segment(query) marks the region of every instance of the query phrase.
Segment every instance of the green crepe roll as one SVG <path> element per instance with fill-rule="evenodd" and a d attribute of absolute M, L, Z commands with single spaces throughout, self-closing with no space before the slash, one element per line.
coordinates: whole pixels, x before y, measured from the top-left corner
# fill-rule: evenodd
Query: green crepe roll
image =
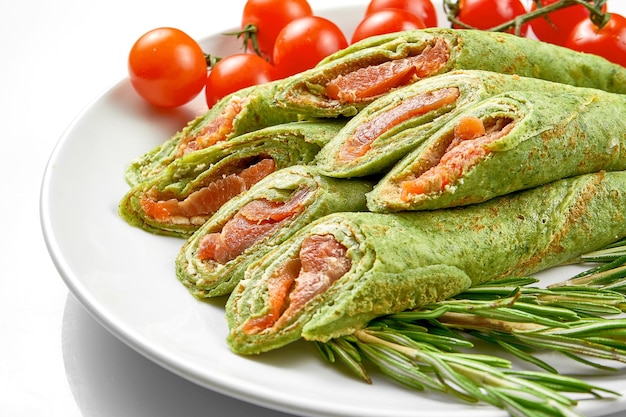
<path fill-rule="evenodd" d="M 364 39 L 326 58 L 317 67 L 282 82 L 276 91 L 276 105 L 298 113 L 304 112 L 322 117 L 353 116 L 374 99 L 387 93 L 392 89 L 415 82 L 421 79 L 455 70 L 476 69 L 512 74 L 626 94 L 626 68 L 594 55 L 581 53 L 562 47 L 506 33 L 446 28 L 430 28 L 383 35 Z"/>
<path fill-rule="evenodd" d="M 332 338 L 350 334 L 363 327 L 374 318 L 415 308 L 453 296 L 472 286 L 501 277 L 527 275 L 568 261 L 583 253 L 595 250 L 618 240 L 626 235 L 626 172 L 601 172 L 560 180 L 533 189 L 507 195 L 480 204 L 440 210 L 396 213 L 335 213 L 317 220 L 252 264 L 227 301 L 226 314 L 229 327 L 228 344 L 235 353 L 254 354 L 278 348 L 299 339 L 325 342 Z"/>
<path fill-rule="evenodd" d="M 126 170 L 126 182 L 132 186 L 154 176 L 165 168 L 171 162 L 187 153 L 199 150 L 221 141 L 230 139 L 262 128 L 295 121 L 299 119 L 297 115 L 286 111 L 281 111 L 272 106 L 272 96 L 277 82 L 272 82 L 246 88 L 231 94 L 222 99 L 202 115 L 195 118 L 167 141 L 134 160 Z"/>
<path fill-rule="evenodd" d="M 575 91 L 580 88 L 538 79 L 478 70 L 459 70 L 425 79 L 420 82 L 401 88 L 375 100 L 349 121 L 346 125 L 322 150 L 316 157 L 316 163 L 322 173 L 326 175 L 341 178 L 358 177 L 383 173 L 405 155 L 429 139 L 437 128 L 466 108 L 486 98 L 511 90 L 556 92 Z"/>
<path fill-rule="evenodd" d="M 562 178 L 604 170 L 626 170 L 626 96 L 590 89 L 579 89 L 574 92 L 563 92 L 556 94 L 545 92 L 509 92 L 489 98 L 465 110 L 445 124 L 425 142 L 398 162 L 380 181 L 368 196 L 368 206 L 371 211 L 381 212 L 432 209 L 476 203 L 511 192 L 536 186 Z"/>
<path fill-rule="evenodd" d="M 242 277 L 247 266 L 311 222 L 325 215 L 336 212 L 366 210 L 365 193 L 371 190 L 372 184 L 367 181 L 335 179 L 319 175 L 312 166 L 297 165 L 281 169 L 269 175 L 245 192 L 227 202 L 199 229 L 190 237 L 181 249 L 176 260 L 177 276 L 196 298 L 214 297 L 229 294 Z"/>
<path fill-rule="evenodd" d="M 189 153 L 175 160 L 153 177 L 138 184 L 130 189 L 120 202 L 119 213 L 129 224 L 157 234 L 188 237 L 196 230 L 227 201 L 246 190 L 272 172 L 288 166 L 310 163 L 324 144 L 333 137 L 344 124 L 340 119 L 320 122 L 294 122 L 269 127 L 242 135 L 227 141 L 219 142 L 202 150 Z"/>

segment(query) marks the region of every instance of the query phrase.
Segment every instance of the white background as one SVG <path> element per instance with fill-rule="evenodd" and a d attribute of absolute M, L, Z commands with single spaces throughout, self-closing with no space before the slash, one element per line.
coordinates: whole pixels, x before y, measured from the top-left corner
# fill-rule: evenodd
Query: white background
<path fill-rule="evenodd" d="M 39 220 L 39 193 L 45 164 L 57 141 L 74 117 L 91 101 L 126 76 L 127 54 L 133 42 L 147 30 L 161 26 L 179 27 L 197 39 L 238 25 L 244 0 L 213 1 L 111 0 L 98 2 L 70 0 L 45 1 L 25 0 L 0 4 L 0 188 L 1 249 L 0 254 L 0 415 L 7 416 L 218 416 L 280 416 L 284 414 L 250 405 L 210 391 L 190 383 L 152 363 L 123 344 L 96 323 L 68 291 L 49 258 L 42 236 Z M 338 4 L 332 0 L 309 0 L 315 10 Z"/>

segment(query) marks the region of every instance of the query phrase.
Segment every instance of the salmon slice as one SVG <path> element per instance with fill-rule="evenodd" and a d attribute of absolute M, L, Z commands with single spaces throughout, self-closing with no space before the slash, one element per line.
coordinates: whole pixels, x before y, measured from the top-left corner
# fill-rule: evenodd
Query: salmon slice
<path fill-rule="evenodd" d="M 361 124 L 342 146 L 338 155 L 338 159 L 342 162 L 350 162 L 366 154 L 371 148 L 372 143 L 382 134 L 397 125 L 412 118 L 434 111 L 455 103 L 460 95 L 458 88 L 445 88 L 428 92 L 403 100 L 400 104 L 395 107 L 377 115 L 372 119 L 365 123 Z"/>
<path fill-rule="evenodd" d="M 211 233 L 204 236 L 200 239 L 196 255 L 197 259 L 203 261 L 214 261 L 220 264 L 225 264 L 240 255 L 247 249 L 263 238 L 271 234 L 279 225 L 274 222 L 256 223 L 251 223 L 244 217 L 240 216 L 236 216 L 225 225 L 221 232 Z"/>
<path fill-rule="evenodd" d="M 310 235 L 303 241 L 298 257 L 283 264 L 274 274 L 268 286 L 269 294 L 269 312 L 263 316 L 250 319 L 244 327 L 244 331 L 251 334 L 257 333 L 274 326 L 279 326 L 294 315 L 316 296 L 324 292 L 335 282 L 349 271 L 351 267 L 351 261 L 347 256 L 347 248 L 340 243 L 331 235 Z"/>
<path fill-rule="evenodd" d="M 147 216 L 161 222 L 166 222 L 175 217 L 189 218 L 199 216 L 209 216 L 215 213 L 225 202 L 247 190 L 263 178 L 276 170 L 274 159 L 265 158 L 249 167 L 222 177 L 213 181 L 206 186 L 193 192 L 182 201 L 174 198 L 166 200 L 160 200 L 144 195 L 141 199 L 141 207 Z"/>
<path fill-rule="evenodd" d="M 434 74 L 442 68 L 449 60 L 449 49 L 445 39 L 437 38 L 433 45 L 429 45 L 418 55 L 386 62 L 381 64 L 364 67 L 350 73 L 341 75 L 330 81 L 325 88 L 325 95 L 330 98 L 345 103 L 352 103 L 365 99 L 369 99 L 386 93 L 392 89 L 406 85 Z"/>
<path fill-rule="evenodd" d="M 223 264 L 236 258 L 251 246 L 269 236 L 279 229 L 283 224 L 303 211 L 306 199 L 310 194 L 310 190 L 306 188 L 301 188 L 286 202 L 275 202 L 264 199 L 254 200 L 242 207 L 223 227 L 221 231 L 208 234 L 200 239 L 196 256 L 200 260 L 206 261 L 211 260 Z"/>
<path fill-rule="evenodd" d="M 297 278 L 301 268 L 300 259 L 296 257 L 287 261 L 279 267 L 269 281 L 267 290 L 269 295 L 268 302 L 268 312 L 261 316 L 248 319 L 243 328 L 244 333 L 253 334 L 259 333 L 274 326 L 288 306 L 288 295 Z"/>
<path fill-rule="evenodd" d="M 176 156 L 178 158 L 190 152 L 197 151 L 224 140 L 234 130 L 234 121 L 237 116 L 244 108 L 250 99 L 233 96 L 220 114 L 204 126 L 202 130 L 194 135 L 188 136 L 182 139 L 178 145 Z"/>
<path fill-rule="evenodd" d="M 263 222 L 272 221 L 276 222 L 284 220 L 291 217 L 295 214 L 300 212 L 304 208 L 304 204 L 311 191 L 309 188 L 300 188 L 294 193 L 290 199 L 284 202 L 273 202 L 265 199 L 255 200 L 245 205 L 238 213 L 251 222 Z"/>
<path fill-rule="evenodd" d="M 455 129 L 450 142 L 441 156 L 431 155 L 425 155 L 426 159 L 433 161 L 433 165 L 414 179 L 403 181 L 401 185 L 401 200 L 407 202 L 416 195 L 442 191 L 446 186 L 459 180 L 463 175 L 487 156 L 490 152 L 486 145 L 495 141 L 507 134 L 514 126 L 513 120 L 503 118 L 492 121 L 486 126 L 481 119 L 473 118 L 462 118 Z"/>

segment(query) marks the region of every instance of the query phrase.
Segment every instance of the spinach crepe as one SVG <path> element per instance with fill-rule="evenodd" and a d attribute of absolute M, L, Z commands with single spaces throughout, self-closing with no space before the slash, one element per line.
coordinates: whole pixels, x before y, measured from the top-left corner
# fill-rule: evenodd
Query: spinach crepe
<path fill-rule="evenodd" d="M 200 150 L 219 142 L 230 139 L 269 126 L 296 121 L 297 115 L 284 111 L 277 111 L 272 105 L 272 97 L 276 82 L 272 82 L 246 88 L 233 93 L 222 99 L 204 114 L 189 122 L 186 127 L 162 144 L 146 153 L 133 161 L 126 171 L 126 181 L 133 186 L 157 174 L 174 160 L 188 153 Z"/>
<path fill-rule="evenodd" d="M 176 260 L 177 276 L 196 298 L 220 296 L 230 293 L 242 277 L 247 266 L 306 225 L 327 214 L 343 211 L 365 211 L 365 193 L 371 189 L 372 184 L 366 181 L 332 179 L 319 175 L 312 166 L 299 165 L 281 169 L 269 175 L 245 192 L 226 203 L 199 229 L 184 244 Z"/>
<path fill-rule="evenodd" d="M 460 70 L 428 78 L 416 83 L 396 90 L 375 100 L 349 121 L 346 125 L 320 152 L 315 159 L 321 173 L 338 178 L 359 177 L 386 172 L 398 160 L 425 141 L 444 123 L 470 106 L 484 99 L 510 90 L 555 92 L 576 91 L 581 88 L 532 78 L 478 70 Z"/>
<path fill-rule="evenodd" d="M 227 141 L 219 142 L 202 150 L 190 153 L 176 159 L 155 176 L 132 187 L 120 202 L 119 213 L 129 224 L 157 234 L 188 237 L 216 212 L 225 202 L 247 190 L 253 185 L 274 171 L 288 166 L 310 163 L 319 150 L 345 124 L 339 120 L 330 120 L 322 122 L 295 122 L 269 127 L 242 135 Z"/>
<path fill-rule="evenodd" d="M 323 342 L 335 337 L 350 334 L 376 317 L 399 312 L 450 297 L 472 286 L 500 277 L 530 274 L 557 265 L 618 240 L 626 235 L 626 172 L 601 172 L 560 180 L 533 189 L 507 195 L 479 204 L 440 210 L 384 214 L 367 212 L 330 214 L 312 223 L 251 265 L 227 301 L 226 314 L 230 330 L 227 340 L 232 350 L 242 354 L 253 354 L 277 348 L 301 338 Z"/>
<path fill-rule="evenodd" d="M 379 212 L 432 209 L 475 203 L 515 191 L 533 187 L 562 178 L 604 170 L 626 170 L 626 96 L 590 89 L 578 89 L 559 93 L 541 92 L 508 92 L 487 99 L 466 109 L 445 124 L 425 142 L 398 162 L 380 181 L 368 196 L 368 209 Z"/>
<path fill-rule="evenodd" d="M 620 93 L 626 93 L 626 68 L 594 55 L 581 53 L 562 47 L 506 33 L 459 29 L 439 28 L 429 28 L 371 37 L 356 43 L 326 58 L 315 68 L 281 82 L 276 91 L 276 105 L 297 113 L 305 113 L 320 117 L 353 116 L 373 100 L 395 88 L 413 83 L 421 79 L 455 70 L 476 69 L 513 74 Z"/>

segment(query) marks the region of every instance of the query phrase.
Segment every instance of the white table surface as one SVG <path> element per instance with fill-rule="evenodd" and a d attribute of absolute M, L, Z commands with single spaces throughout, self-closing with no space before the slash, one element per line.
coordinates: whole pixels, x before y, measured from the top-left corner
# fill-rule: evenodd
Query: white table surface
<path fill-rule="evenodd" d="M 0 130 L 3 134 L 0 140 L 1 215 L 0 298 L 0 415 L 5 416 L 208 416 L 286 416 L 281 413 L 251 405 L 199 387 L 159 367 L 119 341 L 95 321 L 68 291 L 49 257 L 42 236 L 39 218 L 39 194 L 43 172 L 50 153 L 67 126 L 83 107 L 126 75 L 126 58 L 132 43 L 144 32 L 157 26 L 175 26 L 198 38 L 238 25 L 245 0 L 230 0 L 226 2 L 180 0 L 174 2 L 159 0 L 58 1 L 25 0 L 0 3 Z M 314 10 L 338 4 L 334 0 L 310 0 Z"/>

